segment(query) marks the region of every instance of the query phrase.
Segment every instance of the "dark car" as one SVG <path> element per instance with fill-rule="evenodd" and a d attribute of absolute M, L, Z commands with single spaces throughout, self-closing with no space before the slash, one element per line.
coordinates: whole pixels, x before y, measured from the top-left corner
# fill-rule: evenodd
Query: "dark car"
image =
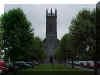
<path fill-rule="evenodd" d="M 11 64 L 6 64 L 7 68 L 8 68 L 8 72 L 14 72 L 16 70 L 15 66 L 14 66 Z"/>
<path fill-rule="evenodd" d="M 22 69 L 31 68 L 32 66 L 32 65 L 27 63 L 23 61 L 19 61 L 17 62 L 16 62 L 14 66 L 15 66 L 16 69 Z"/>

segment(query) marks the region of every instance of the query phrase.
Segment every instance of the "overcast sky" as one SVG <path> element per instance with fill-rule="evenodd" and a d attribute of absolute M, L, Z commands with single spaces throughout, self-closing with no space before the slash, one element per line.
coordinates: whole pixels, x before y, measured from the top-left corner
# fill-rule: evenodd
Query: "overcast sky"
<path fill-rule="evenodd" d="M 86 4 L 82 5 L 83 4 L 77 5 L 74 4 L 74 5 L 69 4 L 68 6 L 68 4 L 64 5 L 65 4 L 61 5 L 62 4 L 56 5 L 58 4 L 54 5 L 42 5 L 44 4 L 40 5 L 36 5 L 32 4 L 34 5 L 26 4 L 15 4 L 17 5 L 13 4 L 6 4 L 4 7 L 4 11 L 6 12 L 11 9 L 16 8 L 21 8 L 24 12 L 28 19 L 32 24 L 32 28 L 34 29 L 33 33 L 34 31 L 35 36 L 38 36 L 42 39 L 46 38 L 45 37 L 46 29 L 46 8 L 57 8 L 57 35 L 58 39 L 62 39 L 61 38 L 64 34 L 69 32 L 68 28 L 70 25 L 72 18 L 76 17 L 75 16 L 80 10 L 85 9 L 92 10 L 96 7 L 95 4 L 91 4 L 87 5 Z"/>

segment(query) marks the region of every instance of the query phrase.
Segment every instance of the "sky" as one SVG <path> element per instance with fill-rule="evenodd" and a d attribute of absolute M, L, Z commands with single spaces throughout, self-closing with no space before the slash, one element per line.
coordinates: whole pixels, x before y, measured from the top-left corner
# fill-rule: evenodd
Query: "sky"
<path fill-rule="evenodd" d="M 4 4 L 97 4 L 98 2 L 99 1 L 100 1 L 100 0 L 4 0 L 0 0 L 0 15 L 4 13 Z"/>
<path fill-rule="evenodd" d="M 34 29 L 33 33 L 34 31 L 35 36 L 39 36 L 42 40 L 43 39 L 45 38 L 46 26 L 46 10 L 44 9 L 49 8 L 57 8 L 57 35 L 58 39 L 61 39 L 63 35 L 69 32 L 68 28 L 69 28 L 71 21 L 80 10 L 85 9 L 93 10 L 94 7 L 95 9 L 95 4 L 99 1 L 97 0 L 69 0 L 71 1 L 67 0 L 41 0 L 43 1 L 37 0 L 19 0 L 21 1 L 17 0 L 0 0 L 0 16 L 3 12 L 4 14 L 4 10 L 6 12 L 9 10 L 13 8 L 21 8 L 24 12 L 30 22 L 32 23 L 32 28 Z"/>
<path fill-rule="evenodd" d="M 44 5 L 40 5 L 24 4 L 8 4 L 6 5 L 5 6 L 4 11 L 7 12 L 12 9 L 15 8 L 21 8 L 24 12 L 28 19 L 32 24 L 32 28 L 34 29 L 33 33 L 34 31 L 35 36 L 38 36 L 42 39 L 44 39 L 46 35 L 45 32 L 46 34 L 46 9 L 47 7 L 50 11 L 50 8 L 53 8 L 53 11 L 56 7 L 57 9 L 57 35 L 58 39 L 60 39 L 64 36 L 63 35 L 69 32 L 69 27 L 73 18 L 77 15 L 75 14 L 78 14 L 79 11 L 83 9 L 93 10 L 95 7 L 95 5 L 93 4 L 86 4 L 88 5 L 84 4 L 86 5 L 78 4 L 80 5 L 76 4 L 78 5 L 72 4 L 64 4 L 66 5 L 62 4 L 58 5 L 56 4 L 48 5 L 50 4 Z"/>

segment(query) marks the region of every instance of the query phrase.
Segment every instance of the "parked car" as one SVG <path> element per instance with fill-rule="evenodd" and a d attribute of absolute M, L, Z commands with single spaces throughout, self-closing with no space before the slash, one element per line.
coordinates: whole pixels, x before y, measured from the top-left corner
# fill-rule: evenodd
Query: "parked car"
<path fill-rule="evenodd" d="M 16 69 L 22 69 L 31 68 L 32 66 L 32 65 L 23 61 L 17 61 L 14 66 L 15 66 Z"/>
<path fill-rule="evenodd" d="M 80 65 L 79 61 L 74 61 L 74 64 L 78 66 L 80 66 Z"/>
<path fill-rule="evenodd" d="M 2 70 L 0 70 L 0 75 L 2 74 Z"/>
<path fill-rule="evenodd" d="M 5 64 L 7 64 L 3 61 L 0 61 L 0 75 L 4 74 L 8 72 L 8 69 Z"/>
<path fill-rule="evenodd" d="M 13 64 L 6 64 L 7 68 L 8 68 L 8 72 L 11 72 L 16 71 L 15 65 L 14 67 Z"/>
<path fill-rule="evenodd" d="M 80 61 L 80 66 L 83 67 L 87 68 L 92 69 L 95 67 L 94 61 Z"/>
<path fill-rule="evenodd" d="M 80 65 L 80 66 L 85 67 L 87 66 L 87 61 L 79 61 Z"/>
<path fill-rule="evenodd" d="M 31 62 L 35 65 L 39 65 L 41 63 L 37 61 L 36 61 Z"/>
<path fill-rule="evenodd" d="M 87 68 L 93 69 L 95 66 L 94 62 L 92 61 L 88 61 L 87 64 Z"/>

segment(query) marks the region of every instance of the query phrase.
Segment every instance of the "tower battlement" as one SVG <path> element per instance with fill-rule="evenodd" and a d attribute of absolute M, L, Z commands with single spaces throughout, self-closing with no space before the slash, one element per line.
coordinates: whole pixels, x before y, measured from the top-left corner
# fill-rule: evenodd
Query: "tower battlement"
<path fill-rule="evenodd" d="M 46 9 L 46 16 L 57 16 L 57 10 L 56 8 L 54 13 L 52 8 L 50 9 Z M 49 13 L 49 11 L 50 11 L 50 12 Z"/>

